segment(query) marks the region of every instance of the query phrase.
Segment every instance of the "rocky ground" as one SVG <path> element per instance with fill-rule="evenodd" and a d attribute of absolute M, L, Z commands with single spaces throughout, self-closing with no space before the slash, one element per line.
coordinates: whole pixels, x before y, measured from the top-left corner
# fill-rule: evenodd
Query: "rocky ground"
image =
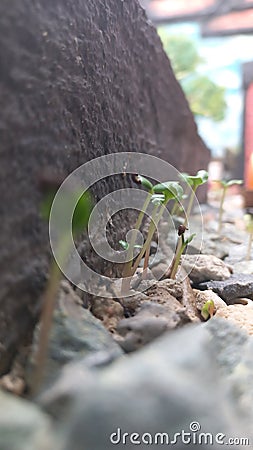
<path fill-rule="evenodd" d="M 241 199 L 236 196 L 225 203 L 224 225 L 221 234 L 217 234 L 217 203 L 203 207 L 204 233 L 201 247 L 201 219 L 195 216 L 191 224 L 192 231 L 197 233 L 182 261 L 181 279 L 173 280 L 166 278 L 157 282 L 148 280 L 135 285 L 134 296 L 121 299 L 106 299 L 96 296 L 84 309 L 80 295 L 66 281 L 62 281 L 51 333 L 45 377 L 39 395 L 31 400 L 28 388 L 32 378 L 33 354 L 30 347 L 17 357 L 10 374 L 0 378 L 0 449 L 7 450 L 91 450 L 144 447 L 163 448 L 166 443 L 182 449 L 188 440 L 190 447 L 218 448 L 223 444 L 228 448 L 253 446 L 252 420 L 253 416 L 253 272 L 252 261 L 245 261 L 248 237 L 244 227 Z M 168 265 L 168 245 L 172 243 L 170 235 L 151 265 L 151 269 L 155 274 L 163 273 Z M 214 301 L 214 316 L 205 322 L 201 315 L 202 306 L 209 300 Z M 156 433 L 167 433 L 163 443 Z M 33 344 L 36 349 L 36 331 Z M 201 432 L 210 434 L 201 438 Z"/>

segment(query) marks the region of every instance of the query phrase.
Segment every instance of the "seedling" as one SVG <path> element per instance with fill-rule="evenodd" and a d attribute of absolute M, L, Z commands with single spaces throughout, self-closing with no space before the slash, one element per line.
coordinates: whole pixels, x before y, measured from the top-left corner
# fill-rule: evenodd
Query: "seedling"
<path fill-rule="evenodd" d="M 191 187 L 191 193 L 186 213 L 186 216 L 184 225 L 187 225 L 189 216 L 190 216 L 192 209 L 194 199 L 197 188 L 208 181 L 208 172 L 204 170 L 199 170 L 195 176 L 188 175 L 187 173 L 182 173 L 181 176 L 184 181 Z"/>
<path fill-rule="evenodd" d="M 251 259 L 251 255 L 253 238 L 253 215 L 248 213 L 249 214 L 245 214 L 244 219 L 245 219 L 246 229 L 249 234 L 248 248 L 247 249 L 246 260 L 250 260 Z"/>
<path fill-rule="evenodd" d="M 226 195 L 228 188 L 232 186 L 233 185 L 241 185 L 243 182 L 243 180 L 239 180 L 235 179 L 233 180 L 227 181 L 213 180 L 215 181 L 219 181 L 221 185 L 222 189 L 222 191 L 219 209 L 218 229 L 218 233 L 221 233 L 222 225 L 222 221 L 224 209 L 223 208 L 224 203 Z"/>
<path fill-rule="evenodd" d="M 215 306 L 213 300 L 208 300 L 203 306 L 201 310 L 201 316 L 205 319 L 203 320 L 208 320 L 209 317 L 213 317 L 215 309 Z"/>
<path fill-rule="evenodd" d="M 124 250 L 128 250 L 130 246 L 129 243 L 123 240 L 119 240 L 119 243 Z M 139 249 L 142 248 L 142 245 L 136 244 L 132 247 L 135 248 Z"/>
<path fill-rule="evenodd" d="M 132 273 L 132 262 L 134 258 L 134 248 L 139 248 L 135 245 L 137 234 L 140 228 L 146 211 L 148 207 L 152 197 L 153 191 L 153 184 L 149 180 L 144 177 L 137 174 L 133 176 L 133 181 L 138 184 L 142 185 L 148 192 L 147 196 L 140 212 L 134 227 L 134 231 L 131 237 L 130 244 L 123 240 L 119 241 L 120 245 L 125 249 L 123 250 L 128 250 L 127 257 L 127 261 L 125 264 L 123 269 L 122 292 L 126 292 L 130 289 L 130 285 Z"/>
<path fill-rule="evenodd" d="M 59 265 L 64 266 L 65 265 L 71 244 L 71 235 L 66 231 L 62 236 L 59 243 L 58 253 L 58 263 L 54 260 L 53 260 L 49 274 L 48 283 L 44 294 L 40 324 L 37 353 L 35 356 L 35 369 L 32 382 L 31 390 L 34 395 L 41 383 L 45 367 L 50 331 L 51 329 L 56 297 L 62 275 Z M 73 202 L 73 198 L 80 198 L 75 209 L 72 222 L 72 232 L 74 237 L 76 237 L 87 228 L 89 218 L 92 207 L 91 197 L 87 191 L 84 194 L 82 190 L 75 192 L 66 192 L 64 200 L 61 205 L 63 214 L 69 202 Z M 41 214 L 44 219 L 48 221 L 49 220 L 52 203 L 55 195 L 55 190 L 47 193 L 41 205 Z"/>
<path fill-rule="evenodd" d="M 190 235 L 187 239 L 184 238 L 184 234 L 187 229 L 185 225 L 179 225 L 178 230 L 178 240 L 175 254 L 167 276 L 171 278 L 171 279 L 175 279 L 176 274 L 177 272 L 181 257 L 188 244 L 192 241 L 196 234 L 194 234 Z"/>
<path fill-rule="evenodd" d="M 139 254 L 133 264 L 133 250 L 135 243 L 135 238 L 131 240 L 129 248 L 131 252 L 132 259 L 126 264 L 126 268 L 123 272 L 122 289 L 122 293 L 126 293 L 130 288 L 131 278 L 135 273 L 143 256 L 145 255 L 143 271 L 143 279 L 147 271 L 151 242 L 157 226 L 163 214 L 164 209 L 170 200 L 178 200 L 182 198 L 183 190 L 179 183 L 171 181 L 160 183 L 154 186 L 149 181 L 150 185 L 145 182 L 145 186 L 142 180 L 143 177 L 140 177 L 141 184 L 149 190 L 149 195 L 144 204 L 145 208 L 143 207 L 141 212 L 137 220 L 137 224 L 139 228 L 135 227 L 137 230 L 140 228 L 144 214 L 150 201 L 154 204 L 150 223 L 146 240 Z"/>
<path fill-rule="evenodd" d="M 189 197 L 188 196 L 187 194 L 183 194 L 181 199 L 180 200 L 175 200 L 173 207 L 171 211 L 171 215 L 174 216 L 179 216 L 182 211 L 183 211 L 183 208 L 180 201 L 185 200 Z"/>
<path fill-rule="evenodd" d="M 183 194 L 183 190 L 178 182 L 170 181 L 158 184 L 153 187 L 153 195 L 151 198 L 152 203 L 154 204 L 154 208 L 152 213 L 151 220 L 147 237 L 146 241 L 140 253 L 137 258 L 133 267 L 133 271 L 135 272 L 138 266 L 140 261 L 144 254 L 150 247 L 151 242 L 156 228 L 159 222 L 162 217 L 164 210 L 170 200 L 177 200 L 181 198 Z"/>

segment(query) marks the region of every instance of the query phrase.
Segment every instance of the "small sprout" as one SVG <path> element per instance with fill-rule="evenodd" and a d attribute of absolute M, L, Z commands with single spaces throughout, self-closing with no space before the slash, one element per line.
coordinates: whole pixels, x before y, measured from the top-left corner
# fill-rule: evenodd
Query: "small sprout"
<path fill-rule="evenodd" d="M 144 214 L 150 202 L 154 205 L 148 232 L 146 240 L 134 262 L 134 254 L 133 250 L 135 246 L 136 234 L 134 234 L 129 245 L 124 241 L 119 242 L 123 249 L 128 251 L 128 261 L 125 265 L 123 270 L 122 293 L 125 294 L 129 291 L 131 279 L 135 273 L 142 258 L 144 257 L 143 278 L 147 272 L 150 250 L 150 245 L 156 228 L 163 214 L 164 208 L 170 200 L 174 200 L 176 204 L 180 206 L 180 202 L 184 197 L 184 192 L 182 186 L 176 181 L 170 181 L 159 183 L 153 186 L 151 182 L 140 175 L 134 175 L 133 180 L 147 189 L 151 195 L 148 196 L 139 215 L 135 226 L 135 230 L 139 230 L 143 219 Z M 171 278 L 174 278 L 180 261 L 181 256 L 187 246 L 192 240 L 194 238 L 195 234 L 184 240 L 184 234 L 187 229 L 186 225 L 180 225 L 178 232 L 178 241 L 176 253 L 174 257 L 171 269 Z M 207 181 L 208 175 L 206 171 L 199 171 L 196 176 L 191 177 L 185 173 L 184 177 L 187 175 L 189 184 L 194 187 L 194 192 L 199 185 Z"/>
<path fill-rule="evenodd" d="M 119 240 L 119 243 L 124 250 L 128 250 L 129 248 L 129 243 L 123 240 Z"/>
<path fill-rule="evenodd" d="M 176 200 L 175 201 L 173 207 L 171 211 L 171 215 L 178 216 L 183 211 L 183 207 L 181 205 L 180 201 Z M 185 200 L 189 197 L 188 196 L 187 194 L 183 194 L 182 198 L 179 200 Z"/>
<path fill-rule="evenodd" d="M 88 191 L 84 192 L 80 189 L 74 192 L 66 192 L 64 196 L 64 200 L 61 205 L 62 209 L 62 213 L 64 216 L 64 212 L 68 207 L 68 205 L 73 203 L 73 199 L 80 196 L 75 209 L 72 220 L 72 229 L 74 236 L 86 228 L 88 224 L 89 218 L 92 208 L 92 200 L 90 195 Z M 42 201 L 40 211 L 41 209 L 41 215 L 44 220 L 49 221 L 52 204 L 55 196 L 56 192 L 55 190 L 50 190 L 45 196 Z"/>
<path fill-rule="evenodd" d="M 53 260 L 46 289 L 44 295 L 40 323 L 41 321 L 37 350 L 35 357 L 36 364 L 34 370 L 31 389 L 33 395 L 37 391 L 41 383 L 43 377 L 50 333 L 56 297 L 62 275 L 61 270 L 57 262 Z M 74 199 L 79 197 L 72 219 L 72 233 L 76 236 L 87 228 L 90 215 L 92 208 L 92 202 L 91 197 L 87 190 L 84 194 L 81 189 L 74 192 L 66 192 L 59 212 L 63 217 L 67 208 L 72 204 Z M 58 254 L 58 261 L 61 266 L 64 265 L 67 259 L 71 242 L 71 236 L 68 236 L 68 230 L 63 233 L 59 243 Z M 44 198 L 41 205 L 41 216 L 48 222 L 53 201 L 55 196 L 56 190 L 50 189 Z"/>
<path fill-rule="evenodd" d="M 191 213 L 193 203 L 195 194 L 198 187 L 208 181 L 208 172 L 204 170 L 199 170 L 195 176 L 188 175 L 187 173 L 183 173 L 182 172 L 181 177 L 192 189 L 192 190 L 188 205 L 186 215 L 185 223 L 187 223 L 189 217 Z"/>
<path fill-rule="evenodd" d="M 92 198 L 87 190 L 84 194 L 81 190 L 80 193 L 81 195 L 78 201 L 73 215 L 72 222 L 72 229 L 73 233 L 75 236 L 79 233 L 83 232 L 87 227 L 88 225 L 89 219 L 93 206 Z M 71 202 L 71 197 L 70 200 Z"/>
<path fill-rule="evenodd" d="M 219 209 L 218 229 L 218 233 L 221 233 L 222 225 L 222 221 L 224 209 L 223 208 L 224 203 L 226 195 L 228 188 L 232 186 L 233 185 L 239 185 L 243 184 L 243 180 L 234 179 L 234 180 L 227 181 L 213 180 L 219 182 L 221 182 L 220 183 L 222 187 L 222 191 Z"/>
<path fill-rule="evenodd" d="M 222 186 L 227 188 L 232 186 L 233 185 L 239 185 L 243 184 L 243 180 L 233 179 L 234 180 L 226 181 L 220 181 L 220 182 Z"/>
<path fill-rule="evenodd" d="M 193 234 L 188 237 L 190 238 L 188 238 L 184 241 L 185 247 L 193 240 L 196 235 L 196 233 L 193 233 Z"/>
<path fill-rule="evenodd" d="M 171 279 L 174 279 L 176 275 L 180 261 L 180 259 L 183 253 L 187 246 L 193 239 L 196 235 L 195 233 L 191 235 L 186 239 L 184 238 L 184 234 L 186 230 L 188 230 L 185 225 L 179 225 L 178 230 L 178 239 L 176 251 L 171 265 L 169 271 L 169 275 Z"/>
<path fill-rule="evenodd" d="M 130 243 L 127 249 L 128 250 L 127 261 L 124 266 L 122 276 L 123 276 L 121 292 L 125 294 L 130 288 L 130 281 L 133 274 L 132 265 L 134 257 L 134 251 L 137 232 L 140 228 L 146 211 L 148 207 L 152 197 L 153 191 L 153 184 L 146 178 L 138 174 L 133 174 L 132 177 L 133 181 L 138 184 L 143 186 L 144 188 L 148 190 L 149 194 L 148 194 L 140 212 L 137 219 L 136 223 L 134 227 L 135 231 L 132 235 Z"/>
<path fill-rule="evenodd" d="M 213 317 L 215 309 L 214 301 L 212 300 L 208 300 L 203 306 L 201 310 L 201 316 L 205 319 L 203 320 L 208 320 L 209 317 Z"/>
<path fill-rule="evenodd" d="M 124 250 L 128 250 L 130 246 L 129 247 L 129 243 L 123 240 L 119 240 L 119 243 Z M 142 245 L 136 244 L 132 247 L 139 249 L 143 248 L 142 247 Z"/>
<path fill-rule="evenodd" d="M 153 188 L 153 186 L 151 182 L 146 178 L 141 175 L 137 174 L 136 174 L 132 176 L 133 181 L 137 184 L 139 184 L 146 188 L 149 192 L 152 192 Z"/>
<path fill-rule="evenodd" d="M 189 184 L 192 188 L 196 190 L 197 187 L 207 182 L 208 180 L 208 172 L 204 170 L 199 170 L 195 176 L 192 176 L 185 173 L 181 174 L 185 182 Z"/>
<path fill-rule="evenodd" d="M 153 188 L 153 192 L 157 194 L 164 194 L 166 204 L 169 200 L 173 199 L 178 201 L 182 198 L 183 194 L 183 189 L 179 183 L 178 182 L 168 181 L 169 182 L 160 183 L 154 186 Z"/>
<path fill-rule="evenodd" d="M 156 228 L 164 212 L 164 208 L 171 199 L 178 200 L 182 198 L 183 193 L 183 189 L 178 182 L 168 181 L 169 182 L 160 183 L 149 189 L 149 196 L 146 200 L 140 213 L 135 226 L 135 230 L 139 230 L 145 212 L 148 206 L 150 201 L 154 204 L 152 215 L 146 240 L 133 265 L 134 256 L 133 251 L 136 238 L 135 233 L 130 243 L 129 250 L 128 261 L 125 265 L 123 270 L 122 293 L 124 294 L 129 291 L 131 278 L 135 273 L 141 260 L 144 255 L 143 277 L 144 279 L 147 272 L 148 263 L 149 259 L 151 242 Z M 143 177 L 135 174 L 134 178 L 136 182 L 150 188 L 151 183 Z"/>

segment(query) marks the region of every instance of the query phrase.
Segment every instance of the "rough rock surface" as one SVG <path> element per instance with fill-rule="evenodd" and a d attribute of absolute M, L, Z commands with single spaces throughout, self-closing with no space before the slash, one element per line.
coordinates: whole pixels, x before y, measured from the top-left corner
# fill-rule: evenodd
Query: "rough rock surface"
<path fill-rule="evenodd" d="M 47 227 L 40 218 L 39 211 L 41 195 L 37 181 L 49 171 L 55 179 L 70 172 L 82 163 L 100 155 L 122 151 L 139 151 L 148 152 L 164 158 L 181 170 L 193 171 L 205 167 L 209 158 L 209 153 L 198 136 L 193 118 L 181 89 L 176 81 L 155 29 L 151 26 L 137 0 L 80 1 L 70 2 L 66 0 L 46 1 L 13 0 L 10 8 L 7 0 L 2 0 L 0 6 L 1 70 L 0 81 L 1 116 L 0 123 L 1 136 L 0 149 L 1 228 L 0 243 L 0 373 L 7 370 L 18 343 L 24 339 L 37 317 L 38 305 L 37 298 L 44 285 L 49 253 Z M 102 181 L 94 190 L 96 198 L 101 198 L 109 191 L 124 185 L 122 180 L 113 180 L 109 182 Z M 118 242 L 117 227 L 110 230 L 112 241 Z M 97 267 L 105 271 L 102 261 Z M 194 158 L 188 157 L 194 151 Z"/>
<path fill-rule="evenodd" d="M 122 305 L 118 301 L 111 299 L 96 297 L 92 299 L 92 304 L 90 310 L 94 316 L 101 320 L 106 329 L 113 333 L 117 327 L 119 321 L 124 318 L 124 309 Z"/>
<path fill-rule="evenodd" d="M 182 263 L 185 270 L 189 273 L 189 277 L 193 282 L 197 284 L 205 281 L 214 280 L 225 280 L 231 276 L 231 271 L 227 265 L 221 260 L 215 256 L 211 255 L 198 255 L 197 259 L 196 256 L 192 255 L 185 255 L 182 259 Z"/>
<path fill-rule="evenodd" d="M 244 348 L 247 343 L 252 342 L 252 338 L 248 336 L 246 332 L 233 323 L 218 317 L 214 317 L 206 323 L 206 329 L 210 332 L 212 337 L 210 342 L 210 346 L 215 354 L 214 359 L 218 364 L 220 373 L 228 375 L 232 373 L 241 360 L 244 355 Z"/>
<path fill-rule="evenodd" d="M 219 308 L 216 313 L 216 317 L 221 317 L 225 319 L 233 321 L 237 326 L 245 330 L 248 334 L 253 335 L 253 303 L 250 299 L 247 305 L 237 304 Z"/>
<path fill-rule="evenodd" d="M 97 319 L 87 310 L 80 305 L 80 300 L 67 282 L 62 282 L 54 315 L 52 327 L 50 335 L 48 350 L 48 356 L 45 371 L 45 377 L 44 384 L 52 380 L 58 375 L 58 371 L 66 364 L 72 361 L 83 359 L 90 356 L 94 357 L 94 362 L 97 354 L 103 355 L 104 364 L 106 355 L 109 362 L 122 355 L 122 351 L 113 339 L 112 335 L 106 330 L 101 322 Z M 30 379 L 32 366 L 32 363 L 28 370 Z M 34 353 L 37 347 L 35 338 L 34 347 Z M 31 364 L 33 361 L 33 357 L 31 357 Z M 38 333 L 35 333 L 36 338 Z"/>
<path fill-rule="evenodd" d="M 113 333 L 114 337 L 121 347 L 127 352 L 132 352 L 152 341 L 166 331 L 183 326 L 187 323 L 200 321 L 200 317 L 196 305 L 195 297 L 188 278 L 181 282 L 170 279 L 165 279 L 158 282 L 153 279 L 142 280 L 139 270 L 136 281 L 138 291 L 132 290 L 133 295 L 128 297 L 119 297 L 114 299 L 110 299 L 95 297 L 92 298 L 90 308 L 91 312 L 100 320 L 107 329 Z M 119 295 L 120 291 L 116 289 L 115 296 Z M 147 276 L 152 275 L 151 271 L 147 271 Z"/>
<path fill-rule="evenodd" d="M 245 298 L 253 299 L 253 279 L 251 275 L 243 274 L 233 274 L 231 277 L 224 281 L 212 281 L 200 283 L 198 287 L 203 290 L 210 289 L 217 293 L 227 304 L 234 303 L 236 299 L 242 298 L 247 297 Z"/>
<path fill-rule="evenodd" d="M 53 435 L 49 417 L 41 411 L 37 406 L 26 401 L 4 392 L 0 388 L 0 448 L 3 450 L 51 450 L 55 447 L 56 443 Z"/>
<path fill-rule="evenodd" d="M 161 303 L 147 300 L 148 301 L 143 302 L 139 310 L 135 316 L 120 321 L 116 331 L 123 337 L 117 341 L 126 352 L 134 351 L 155 339 L 166 331 L 174 329 L 184 325 L 190 321 L 185 309 L 179 301 L 169 294 Z"/>
<path fill-rule="evenodd" d="M 242 261 L 238 262 L 233 265 L 234 272 L 244 273 L 245 274 L 249 274 L 253 275 L 253 260 L 249 260 L 251 261 Z M 244 253 L 244 257 L 245 255 L 247 253 Z"/>
<path fill-rule="evenodd" d="M 229 322 L 215 318 L 200 326 L 188 326 L 181 330 L 166 334 L 145 348 L 126 358 L 119 360 L 112 366 L 100 372 L 92 373 L 80 370 L 80 366 L 68 366 L 55 386 L 45 392 L 41 398 L 41 402 L 46 409 L 55 415 L 60 424 L 64 438 L 63 449 L 82 450 L 84 441 L 87 447 L 106 450 L 112 449 L 115 445 L 110 442 L 110 435 L 120 427 L 121 433 L 149 433 L 153 438 L 156 432 L 166 432 L 173 440 L 174 433 L 182 430 L 189 431 L 189 427 L 192 422 L 199 422 L 200 432 L 213 433 L 213 443 L 205 447 L 210 449 L 216 446 L 215 436 L 218 432 L 226 435 L 223 441 L 225 445 L 229 437 L 246 437 L 252 439 L 252 376 L 252 355 L 249 351 L 250 342 L 252 350 L 252 338 Z M 242 385 L 239 391 L 239 376 L 236 372 L 239 365 L 247 363 L 246 383 L 247 391 Z M 120 441 L 116 447 L 132 449 L 136 447 L 127 435 L 127 444 Z M 175 448 L 182 448 L 180 437 Z M 193 447 L 198 448 L 203 447 L 203 442 Z M 139 448 L 145 448 L 144 442 Z M 99 433 L 96 431 L 99 423 Z M 160 444 L 157 448 L 165 447 Z"/>

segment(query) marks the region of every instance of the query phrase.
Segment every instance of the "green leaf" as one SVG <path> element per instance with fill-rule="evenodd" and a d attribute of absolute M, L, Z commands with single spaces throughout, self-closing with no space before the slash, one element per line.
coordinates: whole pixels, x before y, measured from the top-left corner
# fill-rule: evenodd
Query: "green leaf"
<path fill-rule="evenodd" d="M 191 187 L 193 183 L 191 178 L 193 178 L 187 173 L 183 172 L 179 174 L 180 178 L 185 182 L 189 184 Z"/>
<path fill-rule="evenodd" d="M 186 239 L 185 240 L 184 242 L 185 246 L 189 244 L 194 238 L 196 235 L 196 233 L 194 233 L 191 235 Z"/>
<path fill-rule="evenodd" d="M 74 211 L 72 222 L 72 230 L 73 234 L 80 232 L 87 228 L 89 219 L 93 204 L 92 199 L 88 191 L 84 192 L 80 188 L 80 191 L 70 192 L 66 192 L 61 207 L 62 214 L 64 215 L 65 210 L 69 209 L 69 205 L 71 205 L 76 197 L 80 195 L 80 197 Z M 53 201 L 56 193 L 54 189 L 46 194 L 41 204 L 41 209 L 40 207 L 42 217 L 47 221 L 49 221 L 50 213 Z"/>
<path fill-rule="evenodd" d="M 209 175 L 207 171 L 205 170 L 199 170 L 197 173 L 197 177 L 198 177 L 200 181 L 201 179 L 201 184 L 203 184 L 207 182 L 208 180 Z"/>
<path fill-rule="evenodd" d="M 227 182 L 226 181 L 226 186 L 229 187 L 233 185 L 239 185 L 243 184 L 243 180 L 242 180 L 235 179 L 231 180 Z"/>
<path fill-rule="evenodd" d="M 223 180 L 213 180 L 211 181 L 219 183 L 225 188 L 227 188 L 233 185 L 239 185 L 243 184 L 243 180 L 235 179 L 227 181 Z"/>
<path fill-rule="evenodd" d="M 118 241 L 121 246 L 124 250 L 128 250 L 129 248 L 129 243 L 123 240 L 120 240 Z M 142 249 L 143 246 L 138 244 L 135 244 L 133 247 L 135 248 Z"/>
<path fill-rule="evenodd" d="M 180 185 L 179 182 L 169 181 L 168 182 L 160 183 L 154 186 L 153 188 L 153 192 L 156 193 L 164 194 L 165 198 L 165 201 L 168 201 L 170 199 L 175 199 L 178 201 L 182 198 L 183 194 L 183 189 Z"/>
<path fill-rule="evenodd" d="M 191 176 L 187 174 L 181 174 L 183 179 L 192 187 L 196 188 L 200 185 L 206 183 L 208 180 L 208 172 L 204 170 L 199 170 L 195 176 Z"/>
<path fill-rule="evenodd" d="M 208 318 L 213 316 L 215 307 L 213 300 L 208 300 L 203 306 L 201 310 L 201 314 L 204 319 L 207 320 Z"/>
<path fill-rule="evenodd" d="M 141 175 L 137 175 L 134 177 L 134 181 L 139 184 L 140 184 L 150 192 L 151 192 L 153 188 L 153 184 L 146 178 Z"/>
<path fill-rule="evenodd" d="M 41 203 L 40 208 L 40 212 L 43 219 L 48 222 L 49 220 L 51 208 L 55 195 L 56 192 L 54 191 L 50 191 L 45 195 Z"/>
<path fill-rule="evenodd" d="M 73 234 L 76 234 L 83 231 L 88 225 L 89 218 L 91 213 L 93 204 L 92 199 L 88 191 L 85 191 L 81 196 L 78 201 L 78 202 L 74 211 L 72 222 L 72 228 Z M 70 202 L 71 200 L 71 194 L 70 196 Z M 73 195 L 72 193 L 72 197 L 73 199 Z M 82 192 L 81 190 L 80 193 Z"/>
<path fill-rule="evenodd" d="M 124 250 L 128 250 L 129 248 L 129 243 L 123 240 L 119 240 L 119 243 Z"/>

